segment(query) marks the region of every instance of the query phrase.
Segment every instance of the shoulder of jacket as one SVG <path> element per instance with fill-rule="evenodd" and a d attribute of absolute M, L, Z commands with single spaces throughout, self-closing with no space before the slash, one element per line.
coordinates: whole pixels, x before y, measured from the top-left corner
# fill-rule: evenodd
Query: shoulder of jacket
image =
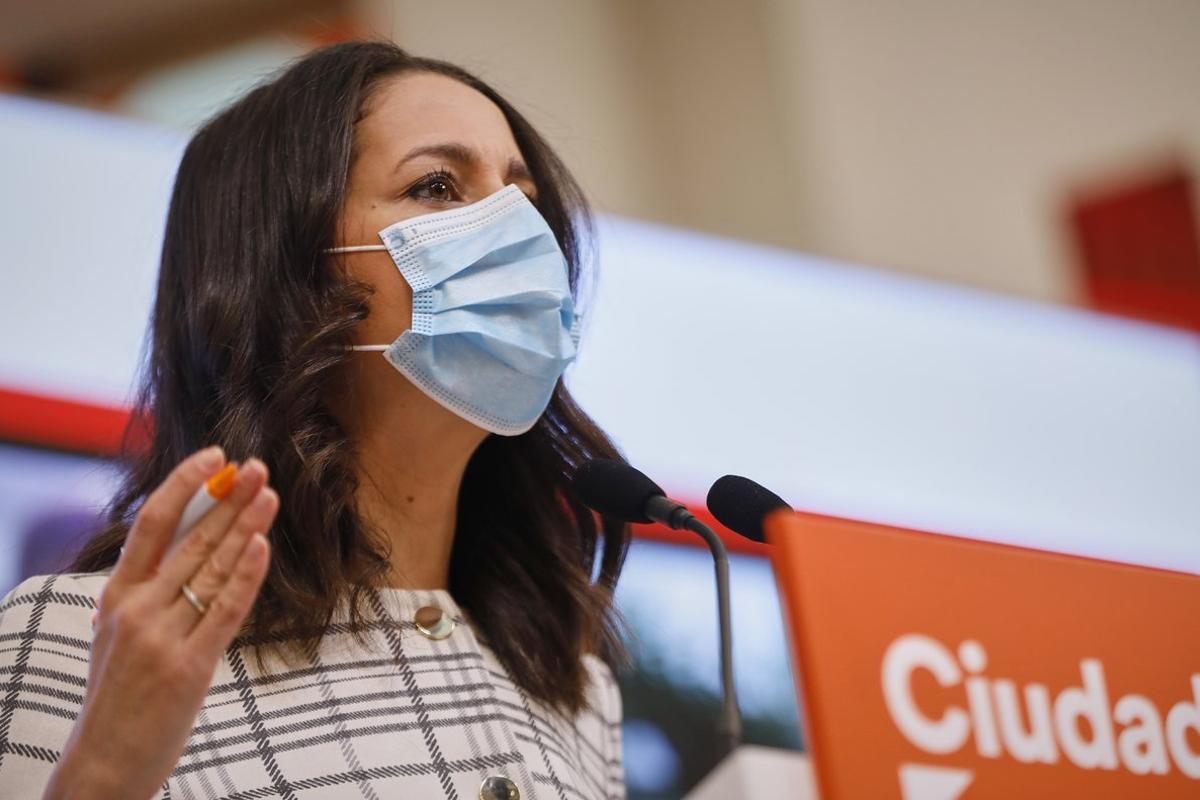
<path fill-rule="evenodd" d="M 585 652 L 582 656 L 582 661 L 594 681 L 609 682 L 614 682 L 615 678 L 610 667 L 604 660 L 594 653 L 590 652 Z"/>
<path fill-rule="evenodd" d="M 0 680 L 4 681 L 6 715 L 2 733 L 9 749 L 0 764 L 0 795 L 16 797 L 40 797 L 56 762 L 65 747 L 84 701 L 93 639 L 91 622 L 94 600 L 107 576 L 51 574 L 32 576 L 21 581 L 0 599 Z"/>
<path fill-rule="evenodd" d="M 90 631 L 90 616 L 96 605 L 96 600 L 108 579 L 108 573 L 63 573 L 36 575 L 24 579 L 0 598 L 0 625 L 7 631 L 16 623 L 15 616 L 28 617 L 35 613 L 39 626 L 55 627 L 56 621 L 83 619 Z"/>
<path fill-rule="evenodd" d="M 591 705 L 608 723 L 619 724 L 621 720 L 622 706 L 619 684 L 610 666 L 602 658 L 591 652 L 582 655 L 582 661 L 589 674 L 588 697 Z"/>

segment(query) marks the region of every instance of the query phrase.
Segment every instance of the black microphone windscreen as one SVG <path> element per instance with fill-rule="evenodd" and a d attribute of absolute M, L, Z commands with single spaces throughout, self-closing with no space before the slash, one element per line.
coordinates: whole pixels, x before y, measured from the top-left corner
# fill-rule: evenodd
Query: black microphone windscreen
<path fill-rule="evenodd" d="M 758 542 L 764 542 L 763 521 L 767 514 L 779 508 L 790 508 L 789 504 L 777 495 L 754 481 L 741 476 L 725 475 L 716 481 L 708 493 L 707 504 L 710 511 L 722 524 L 745 537 Z"/>
<path fill-rule="evenodd" d="M 592 459 L 581 465 L 572 478 L 572 484 L 576 494 L 583 503 L 604 515 L 626 522 L 646 523 L 651 521 L 645 512 L 647 500 L 653 496 L 666 494 L 655 482 L 635 468 L 619 461 L 603 459 Z"/>

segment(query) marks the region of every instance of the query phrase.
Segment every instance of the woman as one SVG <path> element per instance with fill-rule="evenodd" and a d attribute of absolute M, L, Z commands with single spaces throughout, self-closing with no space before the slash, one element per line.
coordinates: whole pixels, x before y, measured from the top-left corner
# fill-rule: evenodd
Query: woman
<path fill-rule="evenodd" d="M 181 161 L 166 226 L 149 369 L 133 418 L 153 422 L 130 433 L 142 441 L 103 530 L 85 546 L 67 574 L 28 578 L 0 601 L 0 665 L 7 681 L 0 710 L 0 781 L 5 797 L 623 798 L 619 701 L 612 670 L 626 659 L 611 597 L 629 544 L 626 526 L 599 522 L 572 494 L 568 478 L 589 457 L 620 458 L 611 442 L 573 402 L 559 378 L 575 354 L 582 230 L 591 220 L 578 185 L 527 121 L 490 87 L 453 65 L 414 57 L 386 43 L 349 43 L 314 52 L 213 119 L 194 136 Z M 174 546 L 171 539 L 188 499 L 227 462 L 238 464 L 234 489 Z"/>

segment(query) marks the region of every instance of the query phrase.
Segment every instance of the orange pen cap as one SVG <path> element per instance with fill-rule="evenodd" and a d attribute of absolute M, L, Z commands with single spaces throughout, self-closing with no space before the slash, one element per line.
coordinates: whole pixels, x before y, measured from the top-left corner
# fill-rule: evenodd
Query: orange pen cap
<path fill-rule="evenodd" d="M 219 500 L 224 498 L 229 495 L 233 488 L 235 475 L 237 468 L 235 464 L 229 463 L 217 473 L 207 480 L 205 485 L 207 493 L 215 499 Z"/>

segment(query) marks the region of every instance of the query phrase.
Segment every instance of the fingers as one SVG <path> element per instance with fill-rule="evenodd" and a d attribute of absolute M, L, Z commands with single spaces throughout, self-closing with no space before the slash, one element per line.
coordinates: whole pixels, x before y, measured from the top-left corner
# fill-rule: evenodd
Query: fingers
<path fill-rule="evenodd" d="M 199 658 L 215 662 L 229 645 L 252 606 L 267 570 L 269 559 L 269 545 L 262 533 L 255 533 L 250 539 L 237 561 L 231 576 L 219 593 L 207 602 L 207 611 L 199 620 L 185 642 L 185 646 L 195 652 Z"/>
<path fill-rule="evenodd" d="M 210 606 L 214 598 L 224 590 L 235 571 L 244 549 L 253 533 L 269 530 L 278 508 L 278 496 L 272 489 L 264 487 L 248 505 L 242 509 L 228 531 L 215 550 L 194 575 L 187 579 L 188 585 L 204 605 Z M 174 629 L 185 633 L 191 630 L 199 620 L 199 613 L 180 591 L 169 612 L 169 625 Z"/>
<path fill-rule="evenodd" d="M 259 459 L 251 458 L 236 472 L 232 491 L 228 497 L 218 503 L 185 535 L 180 544 L 171 551 L 159 568 L 153 591 L 156 600 L 164 606 L 170 606 L 178 597 L 183 582 L 191 578 L 227 535 L 235 519 L 258 494 L 267 481 L 267 468 Z"/>
<path fill-rule="evenodd" d="M 170 541 L 186 503 L 203 483 L 224 465 L 225 455 L 219 446 L 213 446 L 194 453 L 175 467 L 164 482 L 149 495 L 139 510 L 108 584 L 118 589 L 153 576 Z"/>

